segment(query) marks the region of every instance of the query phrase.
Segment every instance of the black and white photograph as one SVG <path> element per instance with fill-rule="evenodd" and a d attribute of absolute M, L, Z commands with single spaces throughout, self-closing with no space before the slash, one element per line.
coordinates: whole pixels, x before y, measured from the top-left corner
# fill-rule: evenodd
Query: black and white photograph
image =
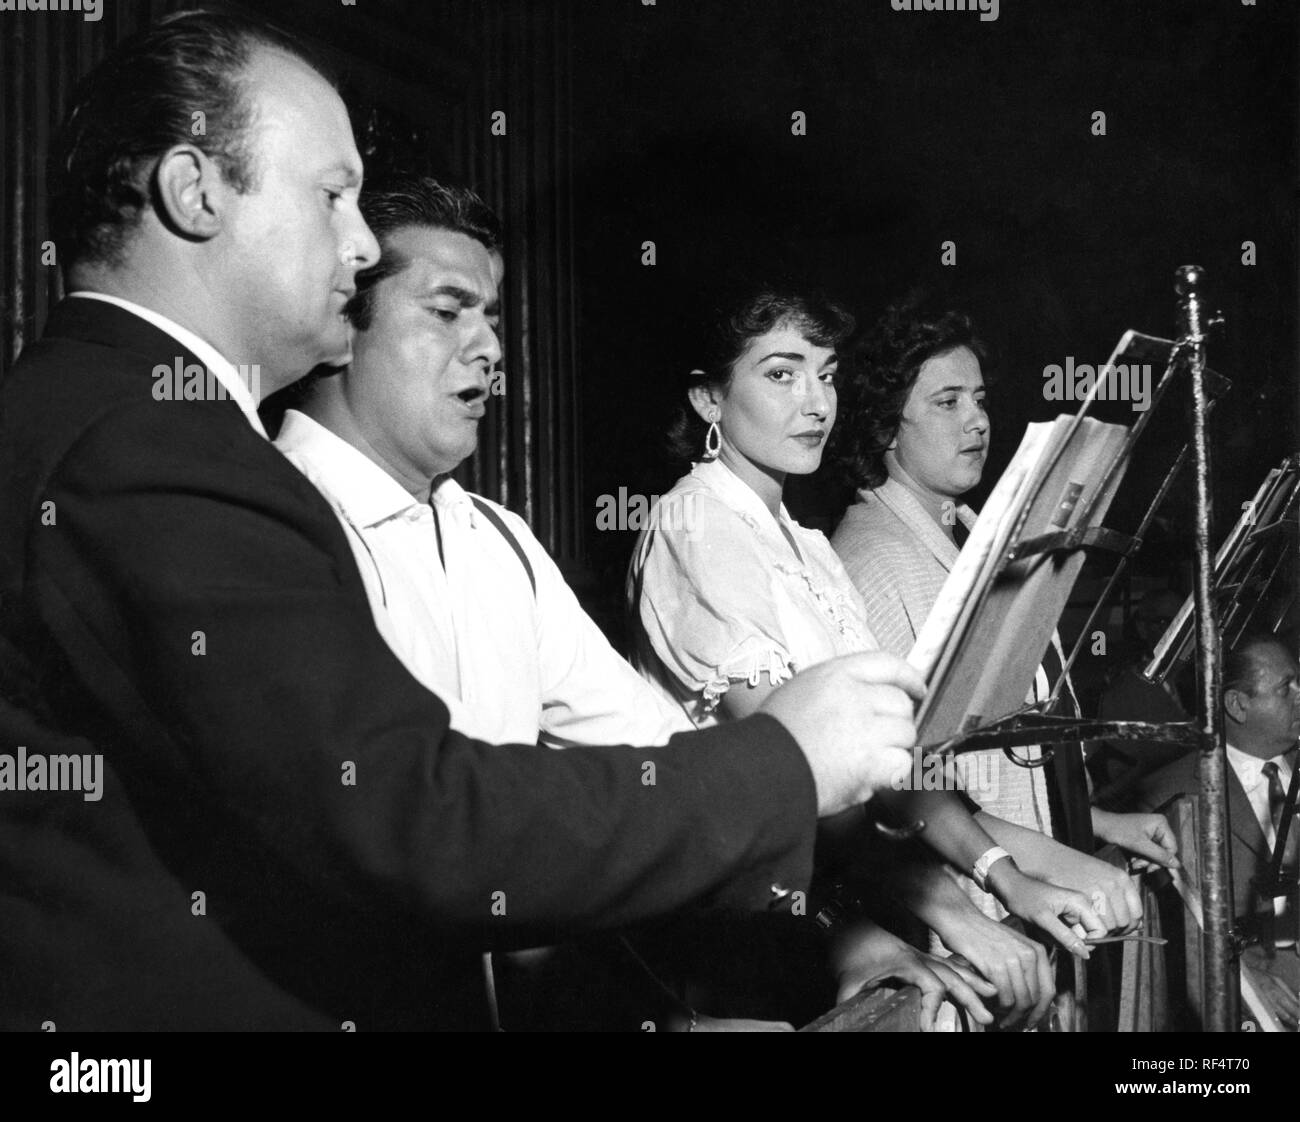
<path fill-rule="evenodd" d="M 295 1034 L 292 1053 L 365 1073 L 388 1056 L 387 1037 L 312 1053 L 308 1033 L 1087 1033 L 1072 1045 L 980 1043 L 981 1090 L 955 1077 L 935 1102 L 1013 1091 L 991 1071 L 1085 1060 L 1081 1103 L 1295 1093 L 1264 1035 L 1300 1028 L 1300 602 L 1300 9 L 1290 0 L 379 0 L 0 0 L 3 233 L 0 357 L 0 1028 L 32 1039 L 0 1066 L 36 1103 L 190 1102 L 215 1066 L 269 1062 L 260 1033 Z M 900 1063 L 913 1049 L 896 1039 L 872 1057 Z"/>

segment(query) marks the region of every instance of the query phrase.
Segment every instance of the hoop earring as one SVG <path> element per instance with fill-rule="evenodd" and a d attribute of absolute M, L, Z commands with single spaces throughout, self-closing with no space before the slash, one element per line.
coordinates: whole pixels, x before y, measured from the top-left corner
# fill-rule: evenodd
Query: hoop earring
<path fill-rule="evenodd" d="M 720 427 L 716 419 L 711 421 L 706 434 L 704 453 L 704 460 L 709 461 L 716 460 L 720 454 L 722 443 Z"/>

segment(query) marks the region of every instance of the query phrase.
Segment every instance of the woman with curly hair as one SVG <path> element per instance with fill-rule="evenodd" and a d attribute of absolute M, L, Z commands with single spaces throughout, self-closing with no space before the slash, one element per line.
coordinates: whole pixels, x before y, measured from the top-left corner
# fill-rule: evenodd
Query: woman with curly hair
<path fill-rule="evenodd" d="M 860 489 L 833 536 L 833 546 L 863 599 L 869 626 L 883 648 L 905 658 L 937 599 L 976 515 L 960 500 L 981 481 L 991 435 L 983 367 L 988 355 L 969 318 L 952 310 L 926 316 L 913 304 L 891 307 L 862 342 L 854 372 L 846 388 L 846 409 L 835 454 Z M 1115 883 L 1116 872 L 1104 863 L 1051 842 L 1047 795 L 1041 768 L 1018 766 L 997 751 L 992 783 L 977 784 L 978 777 L 991 774 L 970 753 L 957 758 L 958 774 L 981 799 L 980 821 L 998 842 L 1016 850 L 1027 870 L 1090 894 L 1095 904 L 1113 907 L 1118 897 L 1133 921 L 1142 914 L 1136 891 Z M 1135 854 L 1140 862 L 1177 867 L 1173 837 L 1162 815 L 1115 815 L 1093 808 L 1094 834 Z M 992 918 L 1006 914 L 996 900 L 963 877 L 970 898 Z M 1040 666 L 1034 686 L 1034 698 L 1046 697 L 1047 675 Z M 1025 829 L 1036 831 L 1041 840 L 1024 837 Z M 1040 750 L 1023 750 L 1032 761 Z"/>

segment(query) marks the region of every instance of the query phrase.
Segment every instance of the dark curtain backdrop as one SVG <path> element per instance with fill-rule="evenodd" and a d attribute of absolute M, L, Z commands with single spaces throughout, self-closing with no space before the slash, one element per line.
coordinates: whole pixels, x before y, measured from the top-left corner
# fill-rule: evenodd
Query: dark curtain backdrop
<path fill-rule="evenodd" d="M 867 324 L 916 286 L 969 311 L 991 347 L 993 446 L 984 489 L 998 477 L 1028 424 L 1069 408 L 1044 400 L 1042 370 L 1051 363 L 1104 361 L 1126 327 L 1168 337 L 1176 330 L 1175 268 L 1193 262 L 1208 269 L 1209 299 L 1227 321 L 1210 345 L 1211 364 L 1236 382 L 1214 420 L 1217 534 L 1225 533 L 1268 469 L 1297 447 L 1297 27 L 1295 5 L 1271 0 L 1246 8 L 1236 0 L 1063 0 L 1051 3 L 1003 0 L 995 23 L 964 12 L 893 12 L 888 1 L 609 4 L 585 11 L 576 45 L 575 104 L 582 314 L 585 499 L 591 511 L 601 494 L 662 492 L 676 476 L 656 447 L 694 359 L 691 320 L 730 275 L 791 274 L 828 287 Z M 1173 495 L 1138 562 L 1133 590 L 1188 581 L 1193 528 L 1190 479 Z M 1180 401 L 1155 418 L 1109 523 L 1131 530 L 1188 430 Z M 850 496 L 825 472 L 786 487 L 795 517 L 830 530 Z M 634 533 L 595 534 L 591 554 L 613 612 Z M 1079 608 L 1096 596 L 1098 570 L 1090 565 L 1074 596 Z M 1130 424 L 1135 414 L 1124 404 L 1098 415 Z M 956 243 L 957 265 L 941 264 L 941 244 Z M 1105 112 L 1106 136 L 1093 136 L 1091 114 Z M 1256 243 L 1257 265 L 1242 265 L 1244 241 Z M 655 241 L 656 265 L 640 263 L 645 240 Z M 794 111 L 806 114 L 806 136 L 792 135 Z"/>
<path fill-rule="evenodd" d="M 506 397 L 495 399 L 465 481 L 526 515 L 604 626 L 618 639 L 622 576 L 635 531 L 596 529 L 601 495 L 661 493 L 675 479 L 659 442 L 693 359 L 693 323 L 727 278 L 790 273 L 831 289 L 867 324 L 891 301 L 920 285 L 972 312 L 992 349 L 994 448 L 986 482 L 995 479 L 1028 423 L 1061 411 L 1042 397 L 1042 369 L 1050 363 L 1102 361 L 1126 327 L 1167 335 L 1175 331 L 1174 268 L 1193 261 L 1208 268 L 1210 299 L 1227 321 L 1211 345 L 1211 363 L 1237 384 L 1214 418 L 1219 534 L 1271 465 L 1296 446 L 1297 276 L 1297 17 L 1291 0 L 1059 0 L 1003 0 L 996 22 L 965 12 L 894 12 L 888 0 L 433 0 L 361 0 L 356 4 L 299 1 L 246 6 L 323 46 L 342 73 L 368 165 L 405 164 L 468 181 L 503 212 L 509 233 L 505 295 Z M 42 265 L 44 157 L 73 80 L 120 37 L 175 4 L 104 0 L 104 20 L 91 25 L 74 13 L 3 15 L 4 363 L 36 335 L 58 290 L 57 269 Z M 1138 563 L 1136 587 L 1185 582 L 1192 533 L 1188 486 L 1174 496 Z M 1184 434 L 1180 405 L 1154 423 L 1111 522 L 1130 529 Z M 788 489 L 795 516 L 829 530 L 848 497 L 827 472 Z M 490 135 L 493 111 L 507 112 L 507 136 Z M 941 265 L 941 244 L 956 243 L 956 266 Z M 1106 113 L 1106 136 L 1092 135 L 1093 112 Z M 1075 598 L 1084 604 L 1097 585 L 1087 576 Z M 792 134 L 792 113 L 805 114 L 806 135 Z M 1255 243 L 1256 265 L 1242 264 L 1244 241 Z M 644 242 L 654 242 L 655 264 L 643 264 Z M 1106 419 L 1133 419 L 1123 406 Z"/>

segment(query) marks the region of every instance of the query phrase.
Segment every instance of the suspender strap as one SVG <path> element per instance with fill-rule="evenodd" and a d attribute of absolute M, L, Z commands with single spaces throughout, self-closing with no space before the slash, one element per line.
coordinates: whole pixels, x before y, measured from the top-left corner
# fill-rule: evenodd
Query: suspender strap
<path fill-rule="evenodd" d="M 476 495 L 469 495 L 475 506 L 494 526 L 505 539 L 514 551 L 527 574 L 531 586 L 535 597 L 537 591 L 536 580 L 533 568 L 519 541 L 506 525 L 504 521 L 491 505 Z"/>
<path fill-rule="evenodd" d="M 470 497 L 477 509 L 489 520 L 510 546 L 518 558 L 528 577 L 534 596 L 536 596 L 536 581 L 533 568 L 519 541 L 506 525 L 504 521 L 492 506 L 480 497 L 471 494 Z M 491 1026 L 494 1031 L 502 1031 L 501 1025 L 493 961 L 491 952 L 484 952 L 482 958 L 486 994 Z"/>

